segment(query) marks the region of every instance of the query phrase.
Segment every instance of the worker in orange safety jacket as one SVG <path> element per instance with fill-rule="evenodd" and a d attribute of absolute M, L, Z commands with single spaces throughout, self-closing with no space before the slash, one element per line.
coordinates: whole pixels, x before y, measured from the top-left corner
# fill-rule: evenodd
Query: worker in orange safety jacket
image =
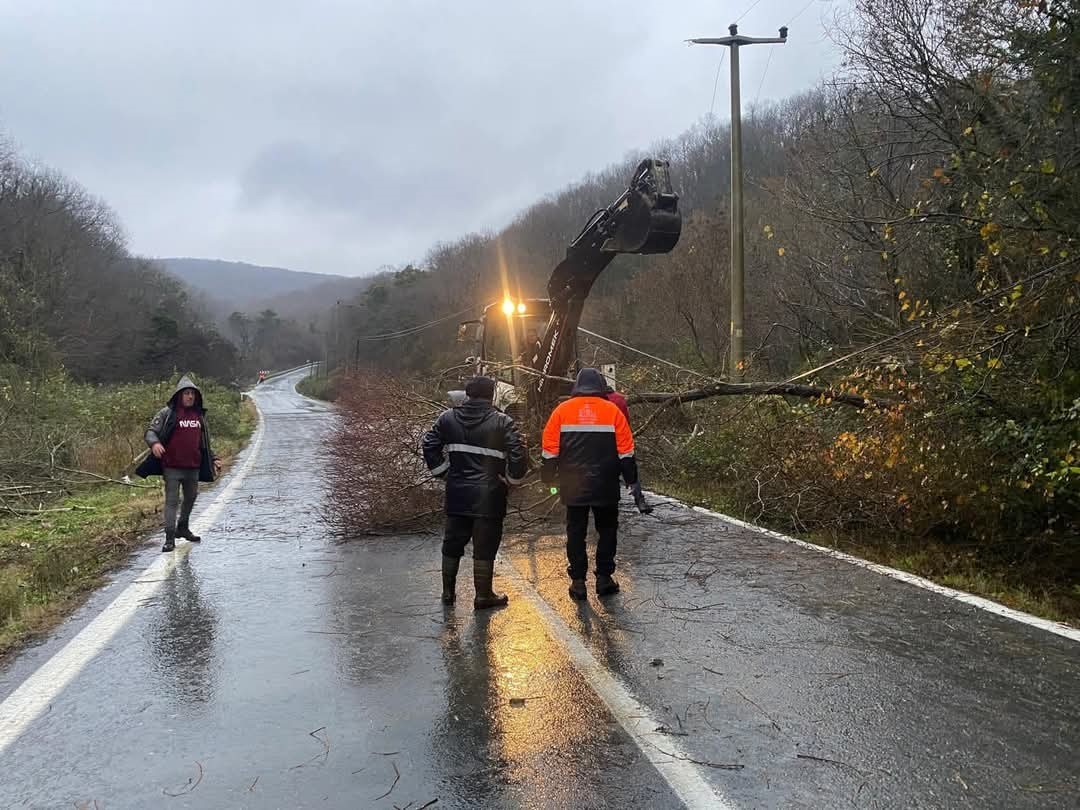
<path fill-rule="evenodd" d="M 557 483 L 562 503 L 566 506 L 567 557 L 571 599 L 582 600 L 587 598 L 586 580 L 588 569 L 586 542 L 589 512 L 592 511 L 599 538 L 596 550 L 596 592 L 598 596 L 617 593 L 620 585 L 611 577 L 615 570 L 620 492 L 619 477 L 630 487 L 637 481 L 634 441 L 628 421 L 617 406 L 606 398 L 607 382 L 597 369 L 584 368 L 579 373 L 569 399 L 558 405 L 551 415 L 543 432 L 541 478 L 546 483 Z"/>

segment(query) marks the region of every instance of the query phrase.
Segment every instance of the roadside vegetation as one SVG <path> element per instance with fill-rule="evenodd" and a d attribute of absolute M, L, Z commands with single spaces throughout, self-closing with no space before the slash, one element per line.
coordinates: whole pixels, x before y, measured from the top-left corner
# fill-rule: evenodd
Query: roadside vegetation
<path fill-rule="evenodd" d="M 123 481 L 145 448 L 142 437 L 150 417 L 166 402 L 181 372 L 193 372 L 206 393 L 216 451 L 226 457 L 241 447 L 256 423 L 252 405 L 242 403 L 237 388 L 213 384 L 212 380 L 232 381 L 237 373 L 237 351 L 201 313 L 183 284 L 127 250 L 120 225 L 106 205 L 64 175 L 24 160 L 0 137 L 0 654 L 63 616 L 111 568 L 124 560 L 144 529 L 155 523 L 162 498 L 159 479 Z"/>
<path fill-rule="evenodd" d="M 1050 616 L 1080 621 L 1080 152 L 1080 1 L 856 0 L 835 25 L 844 67 L 813 92 L 749 111 L 742 130 L 746 170 L 747 381 L 797 381 L 875 401 L 861 410 L 834 401 L 725 396 L 697 401 L 637 399 L 648 392 L 685 392 L 729 377 L 729 127 L 712 119 L 650 152 L 671 161 L 684 218 L 681 242 L 669 256 L 620 258 L 600 277 L 585 307 L 585 326 L 636 350 L 579 335 L 581 363 L 617 362 L 619 386 L 629 396 L 649 483 L 750 520 L 817 540 Z M 534 205 L 497 234 L 475 234 L 438 246 L 423 261 L 383 274 L 351 305 L 338 356 L 347 355 L 356 336 L 366 336 L 364 360 L 387 373 L 445 380 L 462 372 L 471 347 L 454 342 L 455 319 L 431 320 L 503 297 L 507 267 L 521 296 L 543 295 L 550 272 L 589 215 L 617 197 L 638 154 Z M 682 369 L 656 363 L 639 352 L 670 360 Z"/>
<path fill-rule="evenodd" d="M 25 385 L 0 387 L 0 410 L 4 423 L 0 444 L 3 473 L 0 477 L 0 656 L 28 637 L 45 630 L 69 612 L 111 570 L 124 562 L 148 530 L 158 528 L 163 498 L 160 478 L 144 479 L 129 475 L 145 448 L 142 436 L 150 417 L 163 405 L 175 386 L 175 378 L 153 384 L 97 385 L 74 382 L 61 374 Z M 208 406 L 215 451 L 227 462 L 243 447 L 258 421 L 254 406 L 230 388 L 200 382 Z"/>
<path fill-rule="evenodd" d="M 296 390 L 305 396 L 325 401 L 335 401 L 340 397 L 345 374 L 342 369 L 336 369 L 328 375 L 320 374 L 315 374 L 304 377 L 296 386 Z"/>

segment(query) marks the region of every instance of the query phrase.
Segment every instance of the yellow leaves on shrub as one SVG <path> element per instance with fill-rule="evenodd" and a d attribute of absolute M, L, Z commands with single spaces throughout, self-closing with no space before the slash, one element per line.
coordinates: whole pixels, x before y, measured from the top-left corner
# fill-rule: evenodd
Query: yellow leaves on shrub
<path fill-rule="evenodd" d="M 773 239 L 775 235 L 772 226 L 768 224 L 766 224 L 763 229 L 764 234 L 766 235 L 767 239 Z"/>
<path fill-rule="evenodd" d="M 778 256 L 782 257 L 785 255 L 786 251 L 784 247 L 779 247 L 777 251 Z"/>
<path fill-rule="evenodd" d="M 944 169 L 941 167 L 934 168 L 933 177 L 936 179 L 942 184 L 946 185 L 951 183 L 952 179 L 947 176 Z"/>
<path fill-rule="evenodd" d="M 1056 166 L 1055 161 L 1051 158 L 1045 158 L 1040 165 L 1040 171 L 1044 174 L 1051 175 L 1056 172 Z"/>
<path fill-rule="evenodd" d="M 972 366 L 972 361 L 966 358 L 958 358 L 954 361 L 956 366 L 956 367 L 962 370 Z"/>
<path fill-rule="evenodd" d="M 1000 368 L 1004 365 L 1000 358 L 992 358 L 986 361 L 987 368 L 992 370 Z"/>
<path fill-rule="evenodd" d="M 984 240 L 989 240 L 992 236 L 1000 231 L 1000 225 L 994 222 L 989 222 L 980 227 L 980 234 Z"/>

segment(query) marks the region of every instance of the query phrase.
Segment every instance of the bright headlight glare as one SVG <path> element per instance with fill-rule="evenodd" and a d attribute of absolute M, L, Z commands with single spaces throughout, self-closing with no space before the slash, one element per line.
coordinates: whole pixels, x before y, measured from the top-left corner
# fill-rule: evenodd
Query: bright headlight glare
<path fill-rule="evenodd" d="M 514 304 L 512 300 L 506 297 L 502 305 L 502 311 L 507 315 L 512 315 L 515 309 Z"/>

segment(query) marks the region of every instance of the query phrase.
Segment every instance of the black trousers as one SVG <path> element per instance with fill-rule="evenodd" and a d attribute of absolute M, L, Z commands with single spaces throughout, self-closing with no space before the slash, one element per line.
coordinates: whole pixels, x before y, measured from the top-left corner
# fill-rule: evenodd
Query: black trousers
<path fill-rule="evenodd" d="M 503 518 L 486 518 L 456 515 L 447 515 L 442 552 L 444 556 L 458 558 L 464 555 L 465 548 L 471 539 L 473 543 L 473 559 L 483 561 L 494 561 L 501 542 L 503 529 Z"/>
<path fill-rule="evenodd" d="M 611 575 L 615 570 L 615 557 L 617 549 L 618 503 L 605 506 L 567 506 L 566 520 L 568 573 L 572 579 L 584 579 L 588 571 L 588 556 L 586 546 L 589 512 L 591 508 L 599 537 L 596 550 L 596 575 Z"/>

